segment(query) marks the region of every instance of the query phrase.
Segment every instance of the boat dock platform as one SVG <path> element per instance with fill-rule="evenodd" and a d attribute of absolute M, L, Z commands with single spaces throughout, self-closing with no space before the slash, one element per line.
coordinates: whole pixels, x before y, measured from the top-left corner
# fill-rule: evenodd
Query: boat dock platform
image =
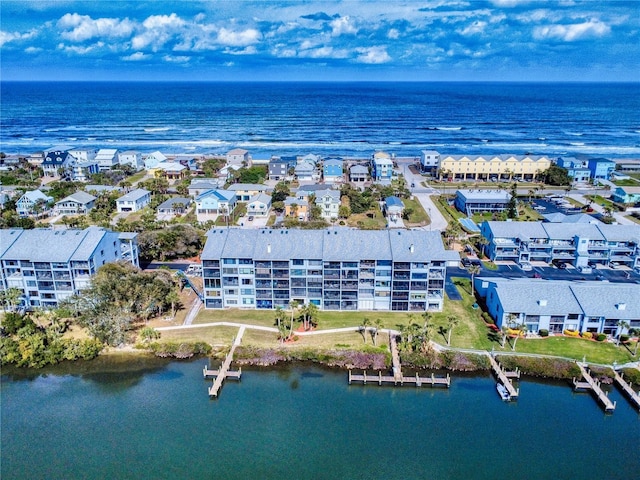
<path fill-rule="evenodd" d="M 210 378 L 215 377 L 212 385 L 208 390 L 209 396 L 212 397 L 217 398 L 220 389 L 225 379 L 230 378 L 240 380 L 241 376 L 241 368 L 236 371 L 231 371 L 229 370 L 233 357 L 236 348 L 240 343 L 245 330 L 243 325 L 239 330 L 238 334 L 233 343 L 231 349 L 220 368 L 216 370 L 212 370 L 205 366 L 203 370 L 203 374 L 204 378 Z"/>
<path fill-rule="evenodd" d="M 515 388 L 512 383 L 513 378 L 520 379 L 520 372 L 519 368 L 514 371 L 508 371 L 502 368 L 502 366 L 498 363 L 493 354 L 488 354 L 492 369 L 495 374 L 500 382 L 506 388 L 509 395 L 510 399 L 517 399 L 519 395 L 519 388 Z"/>
<path fill-rule="evenodd" d="M 395 335 L 390 333 L 389 338 L 391 354 L 392 354 L 392 369 L 393 375 L 385 375 L 379 370 L 377 374 L 367 375 L 366 370 L 361 374 L 354 374 L 349 369 L 348 376 L 349 385 L 353 382 L 361 382 L 365 385 L 369 382 L 378 383 L 378 385 L 388 384 L 392 384 L 396 386 L 411 385 L 418 387 L 425 385 L 433 387 L 440 386 L 449 388 L 451 383 L 450 375 L 448 374 L 444 377 L 437 377 L 433 374 L 429 377 L 420 377 L 418 373 L 414 376 L 403 376 L 402 369 Z"/>
<path fill-rule="evenodd" d="M 383 375 L 381 371 L 378 371 L 378 374 L 368 375 L 365 370 L 362 374 L 353 374 L 350 369 L 348 380 L 350 385 L 353 382 L 361 382 L 365 385 L 368 383 L 377 383 L 378 385 L 391 384 L 398 386 L 409 385 L 415 385 L 416 387 L 420 387 L 424 385 L 434 387 L 441 386 L 449 388 L 451 383 L 450 375 L 448 374 L 444 377 L 437 377 L 433 374 L 429 377 L 421 377 L 417 374 L 414 376 Z"/>
<path fill-rule="evenodd" d="M 573 378 L 574 390 L 589 390 L 593 392 L 598 400 L 602 405 L 606 412 L 613 412 L 616 407 L 616 401 L 612 402 L 608 397 L 608 396 L 600 387 L 600 382 L 592 378 L 589 372 L 581 362 L 576 362 L 580 369 L 584 381 L 579 381 Z"/>
<path fill-rule="evenodd" d="M 624 379 L 624 374 L 620 374 L 614 370 L 614 380 L 632 404 L 640 411 L 640 394 L 633 389 L 631 383 L 627 383 Z"/>

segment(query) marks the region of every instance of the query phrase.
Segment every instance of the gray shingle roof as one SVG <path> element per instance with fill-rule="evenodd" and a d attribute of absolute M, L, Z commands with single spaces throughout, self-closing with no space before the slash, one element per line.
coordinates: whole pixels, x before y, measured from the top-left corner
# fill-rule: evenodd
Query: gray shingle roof
<path fill-rule="evenodd" d="M 73 201 L 84 205 L 92 201 L 96 200 L 96 197 L 92 195 L 82 191 L 78 191 L 64 198 L 57 203 L 61 203 L 69 201 Z"/>
<path fill-rule="evenodd" d="M 491 232 L 495 238 L 519 238 L 523 240 L 537 238 L 547 238 L 548 234 L 544 229 L 541 222 L 528 222 L 488 221 L 487 223 Z"/>
<path fill-rule="evenodd" d="M 604 237 L 596 225 L 592 224 L 586 224 L 576 223 L 568 225 L 563 223 L 542 223 L 543 228 L 547 232 L 549 239 L 572 239 L 576 236 L 593 240 L 604 240 Z"/>
<path fill-rule="evenodd" d="M 117 199 L 117 201 L 136 201 L 140 199 L 149 194 L 150 194 L 150 191 L 143 189 L 136 189 L 124 195 Z"/>
<path fill-rule="evenodd" d="M 257 230 L 233 229 L 215 229 L 208 232 L 208 238 L 202 253 L 202 260 L 225 258 L 253 258 L 257 260 L 288 260 L 294 258 L 315 258 L 330 261 L 350 261 L 387 259 L 397 261 L 427 262 L 433 260 L 458 260 L 458 253 L 445 250 L 439 233 L 414 230 L 371 231 L 346 228 L 333 228 L 321 230 L 277 229 L 265 229 Z"/>

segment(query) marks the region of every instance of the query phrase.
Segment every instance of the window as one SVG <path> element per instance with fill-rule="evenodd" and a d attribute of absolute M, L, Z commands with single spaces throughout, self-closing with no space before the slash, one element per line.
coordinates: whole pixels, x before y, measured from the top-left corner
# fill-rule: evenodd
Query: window
<path fill-rule="evenodd" d="M 254 295 L 254 290 L 252 289 L 240 289 L 241 295 Z"/>

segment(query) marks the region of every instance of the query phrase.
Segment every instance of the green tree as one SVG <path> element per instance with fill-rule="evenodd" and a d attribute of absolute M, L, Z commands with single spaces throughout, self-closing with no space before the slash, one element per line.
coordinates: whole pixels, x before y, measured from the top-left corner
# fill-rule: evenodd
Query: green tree
<path fill-rule="evenodd" d="M 339 218 L 345 219 L 348 218 L 351 214 L 351 210 L 348 206 L 342 205 L 340 205 L 338 210 L 338 214 Z"/>
<path fill-rule="evenodd" d="M 377 346 L 377 336 L 381 328 L 383 327 L 381 319 L 377 318 L 376 318 L 373 323 L 373 328 L 372 332 L 373 342 L 374 346 Z"/>
<path fill-rule="evenodd" d="M 447 330 L 448 334 L 447 341 L 447 345 L 450 346 L 451 342 L 451 335 L 454 328 L 456 326 L 460 323 L 458 317 L 451 315 L 447 317 Z"/>
<path fill-rule="evenodd" d="M 513 182 L 510 194 L 510 198 L 507 204 L 506 212 L 508 218 L 513 219 L 517 217 L 517 184 Z"/>
<path fill-rule="evenodd" d="M 161 335 L 159 331 L 151 327 L 148 326 L 141 329 L 139 333 L 140 337 L 144 344 L 149 344 L 151 341 L 159 339 Z"/>
<path fill-rule="evenodd" d="M 302 310 L 303 316 L 304 329 L 308 331 L 311 327 L 316 325 L 319 311 L 318 306 L 312 303 L 307 303 L 309 304 L 304 305 Z"/>
<path fill-rule="evenodd" d="M 296 300 L 291 300 L 289 303 L 289 308 L 291 311 L 291 319 L 290 326 L 289 337 L 293 336 L 294 324 L 294 322 L 295 314 L 299 307 L 299 302 Z"/>
<path fill-rule="evenodd" d="M 474 277 L 478 274 L 479 274 L 481 270 L 480 266 L 476 264 L 473 264 L 468 267 L 468 272 L 470 273 L 471 277 L 471 296 L 474 297 Z"/>
<path fill-rule="evenodd" d="M 359 329 L 362 335 L 364 343 L 366 344 L 366 338 L 367 328 L 371 325 L 371 321 L 368 317 L 364 317 L 361 322 Z"/>
<path fill-rule="evenodd" d="M 616 343 L 619 347 L 622 334 L 622 333 L 630 328 L 630 324 L 628 321 L 624 320 L 619 320 L 616 324 L 618 328 L 617 335 L 617 341 Z"/>

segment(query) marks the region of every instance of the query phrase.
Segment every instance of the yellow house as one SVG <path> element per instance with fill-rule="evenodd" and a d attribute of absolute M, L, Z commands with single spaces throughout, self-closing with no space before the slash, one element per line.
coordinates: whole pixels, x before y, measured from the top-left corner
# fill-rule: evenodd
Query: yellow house
<path fill-rule="evenodd" d="M 455 155 L 448 155 L 441 158 L 439 169 L 439 177 L 457 180 L 472 180 L 476 181 L 499 180 L 536 180 L 540 174 L 549 168 L 552 162 L 547 156 L 519 155 L 479 156 Z"/>
<path fill-rule="evenodd" d="M 295 217 L 300 220 L 304 220 L 308 218 L 309 214 L 309 205 L 307 200 L 299 198 L 293 197 L 287 197 L 284 202 L 285 208 L 285 216 L 290 217 Z"/>

